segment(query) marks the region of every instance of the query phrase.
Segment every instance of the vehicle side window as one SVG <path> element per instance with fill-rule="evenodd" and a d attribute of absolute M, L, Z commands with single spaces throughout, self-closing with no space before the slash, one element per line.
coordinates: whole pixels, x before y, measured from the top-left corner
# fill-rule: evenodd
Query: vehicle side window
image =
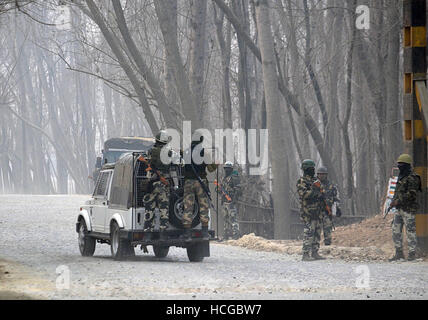
<path fill-rule="evenodd" d="M 112 174 L 112 171 L 109 171 L 107 177 L 106 182 L 107 180 L 106 185 L 105 196 L 108 197 L 110 187 L 110 183 Z"/>
<path fill-rule="evenodd" d="M 110 172 L 101 172 L 100 175 L 99 179 L 98 177 L 98 182 L 94 192 L 94 196 L 97 197 L 104 197 L 106 194 L 109 178 Z"/>

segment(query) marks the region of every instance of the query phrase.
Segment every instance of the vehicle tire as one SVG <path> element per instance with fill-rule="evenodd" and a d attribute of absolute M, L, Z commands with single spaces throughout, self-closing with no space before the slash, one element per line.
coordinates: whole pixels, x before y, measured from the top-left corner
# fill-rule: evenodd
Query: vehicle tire
<path fill-rule="evenodd" d="M 96 240 L 88 235 L 88 232 L 86 224 L 84 219 L 81 219 L 80 222 L 79 228 L 78 239 L 79 249 L 82 256 L 87 256 L 85 257 L 93 256 L 96 246 Z"/>
<path fill-rule="evenodd" d="M 187 255 L 190 262 L 202 262 L 204 258 L 201 251 L 201 246 L 197 244 L 195 244 L 195 245 L 187 247 Z"/>
<path fill-rule="evenodd" d="M 131 256 L 135 256 L 135 253 L 134 248 L 128 240 L 120 238 L 120 229 L 117 223 L 113 222 L 111 226 L 110 241 L 111 251 L 112 257 L 116 260 L 123 260 Z"/>
<path fill-rule="evenodd" d="M 183 229 L 182 217 L 184 208 L 183 199 L 183 190 L 175 192 L 171 192 L 170 197 L 169 216 L 169 220 L 172 225 L 180 229 Z M 192 228 L 193 228 L 200 224 L 200 215 L 198 214 L 199 210 L 199 204 L 196 200 L 194 211 L 194 217 L 192 223 Z"/>
<path fill-rule="evenodd" d="M 160 246 L 154 245 L 153 247 L 153 251 L 156 257 L 159 258 L 164 258 L 168 255 L 169 249 L 169 247 L 167 246 Z"/>

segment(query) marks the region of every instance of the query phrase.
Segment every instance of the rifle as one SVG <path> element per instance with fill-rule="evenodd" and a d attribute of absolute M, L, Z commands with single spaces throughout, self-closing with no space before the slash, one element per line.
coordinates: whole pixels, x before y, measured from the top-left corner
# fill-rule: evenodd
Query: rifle
<path fill-rule="evenodd" d="M 138 159 L 140 161 L 146 164 L 147 167 L 146 172 L 153 171 L 156 173 L 160 180 L 165 186 L 169 186 L 169 184 L 166 178 L 162 176 L 159 170 L 155 169 L 152 168 L 150 163 L 145 157 L 141 155 Z"/>
<path fill-rule="evenodd" d="M 333 230 L 335 230 L 335 225 L 334 225 L 332 212 L 330 207 L 327 203 L 326 198 L 325 200 L 325 196 L 324 193 L 322 197 L 326 208 L 326 209 L 328 213 L 328 216 L 332 224 Z"/>
<path fill-rule="evenodd" d="M 211 207 L 212 208 L 217 212 L 216 208 L 213 206 L 212 201 L 211 194 L 209 190 L 206 185 L 205 185 L 200 177 L 197 173 L 195 168 L 194 167 L 193 163 L 190 163 L 190 165 L 197 179 L 203 190 L 207 196 L 208 197 L 208 201 Z"/>
<path fill-rule="evenodd" d="M 217 180 L 215 180 L 214 183 L 215 187 L 216 185 L 219 191 L 220 190 L 225 199 L 229 202 L 232 202 L 232 199 L 227 193 L 224 189 L 222 185 L 219 184 Z"/>
<path fill-rule="evenodd" d="M 328 204 L 325 196 L 325 192 L 320 181 L 318 180 L 314 182 L 314 185 L 319 188 L 322 196 L 321 197 L 323 201 L 325 206 L 325 210 L 327 211 L 329 219 L 330 219 L 332 223 L 333 229 L 335 229 L 335 225 L 334 225 L 332 212 L 331 208 Z"/>
<path fill-rule="evenodd" d="M 391 201 L 391 203 L 388 208 L 388 209 L 385 214 L 384 213 L 383 219 L 387 219 L 386 218 L 390 212 L 391 210 L 395 208 L 395 206 L 392 206 L 393 201 L 392 203 Z"/>

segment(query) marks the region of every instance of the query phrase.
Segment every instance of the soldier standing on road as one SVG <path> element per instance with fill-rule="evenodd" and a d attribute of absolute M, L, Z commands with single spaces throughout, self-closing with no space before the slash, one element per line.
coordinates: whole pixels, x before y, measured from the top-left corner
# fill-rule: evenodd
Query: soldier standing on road
<path fill-rule="evenodd" d="M 305 261 L 309 261 L 325 259 L 318 254 L 321 229 L 321 220 L 323 212 L 322 187 L 317 181 L 315 177 L 315 162 L 312 160 L 304 160 L 301 168 L 304 172 L 303 177 L 300 178 L 297 183 L 297 192 L 298 192 L 301 204 L 301 218 L 304 223 L 303 255 L 302 260 Z"/>
<path fill-rule="evenodd" d="M 203 161 L 202 163 L 195 163 L 193 157 L 193 151 L 204 141 L 202 136 L 199 141 L 192 141 L 190 149 L 184 151 L 184 158 L 186 159 L 186 153 L 190 153 L 192 155 L 191 159 L 191 163 L 186 163 L 184 167 L 184 202 L 183 225 L 185 232 L 185 237 L 186 241 L 191 240 L 191 234 L 192 218 L 196 199 L 199 205 L 200 220 L 202 227 L 202 234 L 203 238 L 209 239 L 208 229 L 209 221 L 209 199 L 201 183 L 202 182 L 207 190 L 209 185 L 208 182 L 206 168 L 210 172 L 214 172 L 217 168 L 216 164 L 207 163 Z M 200 156 L 205 157 L 205 150 L 201 148 L 200 151 Z"/>
<path fill-rule="evenodd" d="M 393 222 L 392 233 L 393 231 L 393 240 L 395 248 L 395 255 L 388 261 L 394 261 L 404 259 L 402 245 L 403 237 L 402 232 L 404 225 L 406 228 L 407 238 L 409 251 L 408 258 L 409 262 L 416 259 L 417 241 L 415 215 L 418 209 L 417 196 L 417 191 L 422 191 L 421 186 L 421 180 L 419 176 L 413 172 L 411 165 L 412 163 L 412 159 L 410 155 L 404 154 L 397 159 L 398 167 L 400 171 L 395 193 L 391 203 L 390 208 L 396 208 L 397 210 Z"/>
<path fill-rule="evenodd" d="M 328 180 L 328 169 L 325 167 L 320 167 L 317 172 L 317 177 L 320 181 L 325 192 L 325 197 L 326 203 L 331 209 L 336 202 L 337 205 L 340 201 L 338 195 L 337 186 Z M 322 228 L 324 236 L 324 244 L 329 247 L 332 243 L 333 218 L 326 209 L 324 211 L 322 217 Z"/>
<path fill-rule="evenodd" d="M 165 165 L 161 160 L 161 154 L 162 148 L 166 146 L 170 139 L 166 131 L 160 131 L 155 138 L 155 144 L 148 154 L 149 158 L 149 162 L 152 169 L 149 174 L 151 175 L 151 192 L 145 195 L 143 199 L 145 210 L 145 215 L 144 232 L 150 232 L 154 231 L 154 221 L 155 213 L 156 206 L 159 210 L 160 214 L 160 226 L 161 238 L 164 238 L 165 233 L 163 232 L 169 227 L 169 203 L 170 195 L 169 186 L 162 182 L 161 178 L 169 179 L 169 173 L 170 165 Z M 161 177 L 157 172 L 158 171 Z"/>
<path fill-rule="evenodd" d="M 239 239 L 240 235 L 239 230 L 239 225 L 237 219 L 238 212 L 237 211 L 237 199 L 241 194 L 241 190 L 239 173 L 235 170 L 234 170 L 232 162 L 225 162 L 224 169 L 225 175 L 220 184 L 226 194 L 228 198 L 226 198 L 224 194 L 222 197 L 222 201 L 224 212 L 224 230 L 225 240 L 231 238 L 235 240 Z M 218 189 L 217 191 L 221 193 Z"/>

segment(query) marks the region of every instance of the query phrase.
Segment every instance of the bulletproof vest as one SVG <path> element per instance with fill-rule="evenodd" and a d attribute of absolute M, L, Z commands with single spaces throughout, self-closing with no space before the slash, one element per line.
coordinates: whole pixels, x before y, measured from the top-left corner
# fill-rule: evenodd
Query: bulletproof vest
<path fill-rule="evenodd" d="M 185 178 L 192 179 L 198 179 L 196 178 L 194 170 L 197 174 L 201 179 L 205 179 L 207 176 L 206 169 L 207 165 L 203 162 L 202 164 L 195 164 L 192 157 L 192 165 L 190 164 L 185 164 L 184 169 L 184 174 Z M 192 152 L 193 149 L 189 149 L 185 151 L 185 153 Z M 201 153 L 201 157 L 205 156 L 204 155 L 204 150 L 202 149 Z M 193 169 L 192 167 L 193 164 Z"/>
<path fill-rule="evenodd" d="M 169 171 L 169 165 L 164 164 L 161 160 L 161 153 L 162 149 L 164 146 L 155 145 L 150 151 L 149 153 L 150 157 L 150 161 L 151 165 L 154 169 L 158 170 L 163 173 L 168 173 Z"/>
<path fill-rule="evenodd" d="M 320 198 L 320 194 L 316 194 L 312 192 L 312 185 L 316 180 L 316 178 L 308 176 L 304 176 L 298 180 L 297 187 L 301 204 L 301 213 L 305 216 L 309 216 L 312 218 L 319 218 L 324 210 L 321 208 L 323 207 L 322 202 Z M 309 192 L 313 195 L 308 198 L 303 199 L 302 196 Z"/>
<path fill-rule="evenodd" d="M 417 192 L 422 191 L 421 185 L 421 181 L 420 177 L 416 174 L 412 172 L 411 174 L 401 179 L 397 184 L 396 191 L 395 190 L 394 200 L 398 200 L 399 204 L 397 205 L 397 209 L 401 209 L 408 212 L 413 212 L 419 209 L 419 205 L 417 201 Z"/>

